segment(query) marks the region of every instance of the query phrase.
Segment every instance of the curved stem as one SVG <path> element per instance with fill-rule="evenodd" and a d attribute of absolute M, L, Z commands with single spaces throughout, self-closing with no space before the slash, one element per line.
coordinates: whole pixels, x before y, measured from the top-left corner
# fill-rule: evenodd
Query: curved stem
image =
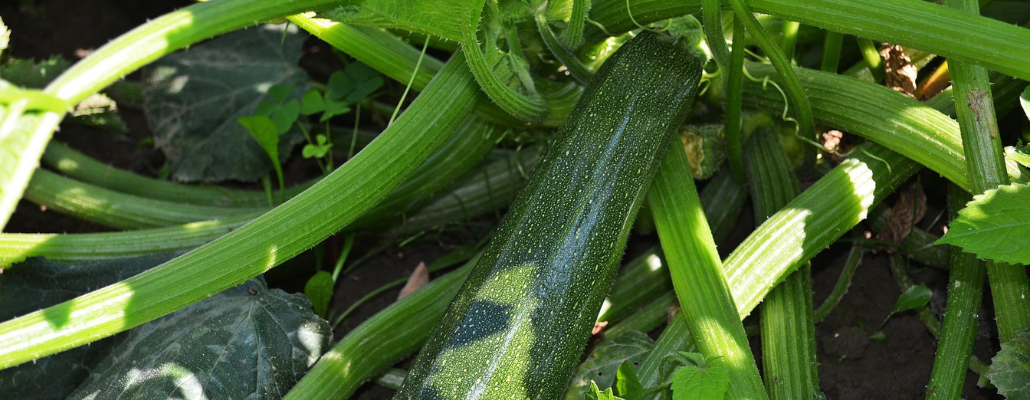
<path fill-rule="evenodd" d="M 399 119 L 371 144 L 351 160 L 308 190 L 235 231 L 186 254 L 134 277 L 55 306 L 0 324 L 0 368 L 5 368 L 118 333 L 182 308 L 264 272 L 318 243 L 353 221 L 384 197 L 430 156 L 437 149 L 474 105 L 478 89 L 464 63 L 456 58 L 448 64 Z M 59 325 L 51 322 L 58 315 L 74 317 Z"/>

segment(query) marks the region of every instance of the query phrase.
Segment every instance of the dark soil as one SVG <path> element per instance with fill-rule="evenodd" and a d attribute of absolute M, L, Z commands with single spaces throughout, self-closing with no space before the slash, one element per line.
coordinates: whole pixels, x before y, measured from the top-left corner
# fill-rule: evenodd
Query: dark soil
<path fill-rule="evenodd" d="M 821 388 L 830 399 L 916 399 L 924 396 L 937 344 L 919 319 L 911 312 L 892 317 L 883 328 L 885 339 L 880 341 L 868 339 L 889 312 L 900 293 L 890 273 L 885 255 L 867 255 L 843 301 L 817 329 Z M 190 4 L 188 0 L 114 1 L 37 0 L 33 2 L 0 1 L 0 15 L 13 31 L 11 52 L 16 57 L 40 58 L 59 53 L 72 60 L 140 24 L 171 10 Z M 484 232 L 475 231 L 428 235 L 402 249 L 393 246 L 370 259 L 345 278 L 338 287 L 333 306 L 342 310 L 367 293 L 388 282 L 408 276 L 420 261 L 429 263 L 460 245 L 476 242 Z M 54 137 L 115 166 L 153 176 L 165 161 L 159 151 L 138 144 L 149 135 L 142 113 L 130 108 L 122 112 L 131 132 L 124 135 L 75 126 L 64 126 Z M 12 232 L 92 232 L 106 230 L 100 226 L 42 210 L 37 206 L 23 201 L 6 229 Z M 835 283 L 843 266 L 850 245 L 837 244 L 812 261 L 816 304 L 820 304 Z M 932 306 L 939 316 L 943 307 L 947 273 L 913 264 L 913 279 L 934 289 L 936 294 Z M 313 40 L 303 64 L 317 77 L 323 78 L 339 67 L 328 48 Z M 394 301 L 398 290 L 391 290 L 366 304 L 336 330 L 337 337 L 341 337 L 358 324 Z M 984 311 L 975 353 L 981 360 L 988 361 L 998 348 L 991 315 Z M 297 290 L 314 265 L 309 261 L 274 284 Z M 735 234 L 719 248 L 728 252 L 745 237 L 754 224 L 746 211 Z M 964 397 L 968 399 L 1000 398 L 991 390 L 977 389 L 975 374 L 968 373 Z M 393 391 L 367 384 L 354 398 L 365 399 L 382 399 L 391 397 Z M 352 257 L 364 254 L 383 242 L 371 235 L 358 238 Z M 657 242 L 654 235 L 636 235 L 631 240 L 629 254 Z M 309 168 L 297 165 L 291 169 L 293 179 L 300 180 Z M 342 241 L 336 237 L 328 242 L 328 250 L 338 249 Z M 941 199 L 934 199 L 931 192 L 931 203 L 940 206 Z"/>

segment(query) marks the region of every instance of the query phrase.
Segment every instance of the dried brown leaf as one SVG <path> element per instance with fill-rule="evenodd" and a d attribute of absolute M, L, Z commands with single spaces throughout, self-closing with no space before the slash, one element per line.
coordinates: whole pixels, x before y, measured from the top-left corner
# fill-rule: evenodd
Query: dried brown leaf
<path fill-rule="evenodd" d="M 887 222 L 882 231 L 878 234 L 878 238 L 885 241 L 897 244 L 903 243 L 910 233 L 913 226 L 922 219 L 926 211 L 926 196 L 922 189 L 916 183 L 908 186 L 905 190 L 899 192 L 899 196 L 888 216 Z M 886 247 L 886 251 L 893 254 L 897 251 L 897 247 Z"/>
<path fill-rule="evenodd" d="M 428 270 L 424 262 L 420 262 L 410 276 L 409 279 L 398 295 L 398 300 L 402 299 L 428 284 L 430 280 Z"/>
<path fill-rule="evenodd" d="M 881 57 L 885 60 L 886 81 L 885 85 L 895 90 L 906 94 L 913 97 L 916 89 L 916 80 L 918 72 L 918 68 L 905 53 L 903 47 L 885 43 L 880 52 Z"/>

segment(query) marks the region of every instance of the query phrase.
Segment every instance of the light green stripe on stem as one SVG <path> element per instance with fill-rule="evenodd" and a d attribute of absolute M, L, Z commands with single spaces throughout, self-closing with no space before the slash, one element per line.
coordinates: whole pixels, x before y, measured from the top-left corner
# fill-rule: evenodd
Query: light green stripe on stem
<path fill-rule="evenodd" d="M 264 272 L 320 242 L 353 221 L 376 204 L 418 167 L 438 148 L 474 105 L 478 89 L 466 66 L 457 57 L 455 62 L 450 62 L 393 125 L 355 157 L 307 191 L 231 233 L 186 254 L 134 277 L 49 308 L 0 324 L 0 368 L 5 368 L 97 340 L 134 327 L 182 308 Z"/>
<path fill-rule="evenodd" d="M 699 350 L 705 357 L 721 357 L 729 371 L 729 387 L 727 399 L 763 399 L 767 397 L 743 327 L 735 311 L 734 303 L 722 271 L 720 259 L 691 176 L 689 162 L 681 145 L 673 142 L 651 187 L 649 200 L 657 231 L 667 260 L 674 287 L 690 329 Z"/>
<path fill-rule="evenodd" d="M 970 193 L 980 194 L 990 189 L 1009 184 L 991 93 L 991 87 L 987 72 L 984 68 L 958 60 L 949 60 L 956 111 L 961 129 L 963 149 L 967 160 L 967 170 L 970 180 Z M 1018 332 L 1030 328 L 1030 285 L 1024 266 L 987 261 L 987 268 L 1000 340 L 1004 342 L 1016 336 Z M 961 0 L 946 0 L 945 5 L 971 15 L 978 15 L 979 9 L 977 1 Z"/>
<path fill-rule="evenodd" d="M 763 300 L 760 324 L 761 329 L 763 373 L 766 386 L 771 399 L 816 399 L 818 392 L 818 377 L 815 342 L 811 273 L 811 267 L 807 263 L 780 283 Z M 764 221 L 794 199 L 800 192 L 798 180 L 791 170 L 787 159 L 775 130 L 760 129 L 751 135 L 746 148 L 746 157 L 748 180 L 756 221 Z"/>

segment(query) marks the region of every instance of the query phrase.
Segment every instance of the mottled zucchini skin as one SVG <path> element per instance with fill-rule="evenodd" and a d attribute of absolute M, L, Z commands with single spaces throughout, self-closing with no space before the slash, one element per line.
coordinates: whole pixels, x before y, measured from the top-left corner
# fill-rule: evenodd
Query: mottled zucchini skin
<path fill-rule="evenodd" d="M 559 399 L 580 356 L 601 304 L 611 284 L 630 228 L 675 129 L 682 123 L 696 95 L 702 67 L 700 59 L 666 35 L 644 32 L 623 46 L 600 68 L 566 122 L 558 129 L 553 145 L 538 165 L 501 224 L 497 234 L 427 341 L 395 399 Z"/>

